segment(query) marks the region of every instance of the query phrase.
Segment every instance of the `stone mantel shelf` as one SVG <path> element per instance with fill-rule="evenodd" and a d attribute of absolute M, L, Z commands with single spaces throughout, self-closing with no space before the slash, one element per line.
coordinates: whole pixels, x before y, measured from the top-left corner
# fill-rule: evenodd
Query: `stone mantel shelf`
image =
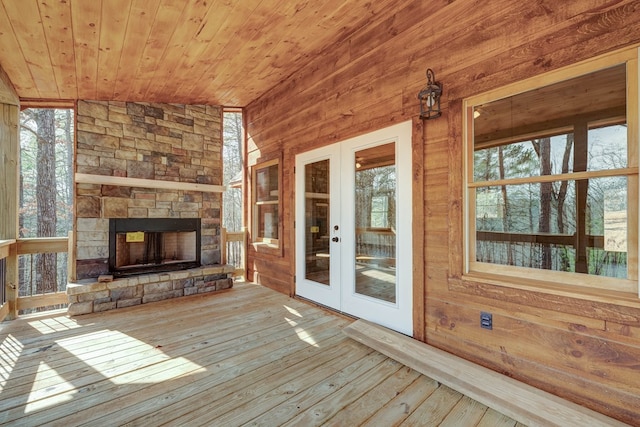
<path fill-rule="evenodd" d="M 175 190 L 196 191 L 214 193 L 220 193 L 224 191 L 224 187 L 219 185 L 215 185 L 195 183 L 146 179 L 125 177 L 121 177 L 80 173 L 75 173 L 75 179 L 76 183 L 91 184 L 134 187 Z"/>

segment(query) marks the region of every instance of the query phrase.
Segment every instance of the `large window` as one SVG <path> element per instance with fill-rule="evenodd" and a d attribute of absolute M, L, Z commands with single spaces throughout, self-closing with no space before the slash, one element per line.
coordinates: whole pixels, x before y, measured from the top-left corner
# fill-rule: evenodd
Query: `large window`
<path fill-rule="evenodd" d="M 280 183 L 279 162 L 275 160 L 254 166 L 252 177 L 254 215 L 253 242 L 263 243 L 277 247 L 279 240 L 279 232 L 280 224 L 279 217 Z"/>
<path fill-rule="evenodd" d="M 595 61 L 592 69 L 573 76 L 564 69 L 564 79 L 549 77 L 549 84 L 537 87 L 523 85 L 513 88 L 513 95 L 472 99 L 467 101 L 468 130 L 467 171 L 467 206 L 468 218 L 467 273 L 500 275 L 633 292 L 637 292 L 637 249 L 638 163 L 637 117 L 628 116 L 627 111 L 637 111 L 630 105 L 637 105 L 637 94 L 627 88 L 638 86 L 627 82 L 637 78 L 637 69 L 625 63 L 611 64 Z"/>

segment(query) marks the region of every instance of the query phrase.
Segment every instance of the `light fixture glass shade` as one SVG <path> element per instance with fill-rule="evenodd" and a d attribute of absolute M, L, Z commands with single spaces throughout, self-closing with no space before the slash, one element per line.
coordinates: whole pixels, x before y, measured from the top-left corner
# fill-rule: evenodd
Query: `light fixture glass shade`
<path fill-rule="evenodd" d="M 426 69 L 427 85 L 419 92 L 418 97 L 420 101 L 420 119 L 432 119 L 441 116 L 440 100 L 442 93 L 442 85 L 435 81 L 435 75 L 431 69 Z"/>

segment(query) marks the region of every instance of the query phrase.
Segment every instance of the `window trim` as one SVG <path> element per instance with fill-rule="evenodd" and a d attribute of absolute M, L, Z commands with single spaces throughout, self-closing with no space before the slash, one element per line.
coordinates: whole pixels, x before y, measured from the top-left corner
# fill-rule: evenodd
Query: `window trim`
<path fill-rule="evenodd" d="M 608 291 L 639 294 L 638 259 L 638 218 L 640 214 L 638 207 L 639 194 L 638 155 L 640 116 L 638 104 L 640 95 L 638 82 L 640 78 L 638 64 L 639 48 L 636 46 L 611 53 L 521 81 L 464 99 L 462 120 L 463 134 L 463 280 L 487 283 L 499 283 L 506 286 L 518 287 L 515 283 L 522 282 L 524 276 L 527 283 L 533 283 L 536 288 L 558 290 L 558 285 L 562 285 L 561 292 L 570 292 L 575 291 L 580 295 L 588 288 L 601 292 Z M 627 82 L 627 110 L 626 119 L 627 125 L 628 163 L 626 168 L 600 172 L 607 176 L 618 175 L 630 177 L 628 184 L 629 204 L 627 210 L 628 214 L 628 246 L 628 279 L 620 279 L 570 272 L 554 271 L 486 263 L 475 261 L 475 188 L 486 186 L 487 182 L 473 182 L 474 148 L 474 135 L 473 130 L 474 106 L 483 104 L 557 83 L 620 64 L 626 64 Z M 600 171 L 590 171 L 535 177 L 533 182 L 544 182 L 564 180 L 572 180 L 583 177 L 597 177 Z M 491 181 L 491 185 L 515 184 L 519 178 Z M 532 182 L 530 178 L 525 178 L 526 182 Z"/>
<path fill-rule="evenodd" d="M 259 247 L 277 249 L 281 248 L 280 241 L 282 237 L 282 171 L 281 163 L 279 158 L 275 158 L 267 161 L 257 163 L 251 167 L 251 190 L 252 196 L 251 200 L 252 210 L 252 243 L 256 249 Z M 257 201 L 257 177 L 260 170 L 272 167 L 274 165 L 278 167 L 277 176 L 278 186 L 277 193 L 278 197 L 277 200 L 263 201 Z M 258 212 L 259 206 L 266 206 L 269 205 L 276 205 L 278 211 L 276 228 L 278 233 L 278 239 L 269 238 L 258 235 L 259 225 L 259 216 Z"/>

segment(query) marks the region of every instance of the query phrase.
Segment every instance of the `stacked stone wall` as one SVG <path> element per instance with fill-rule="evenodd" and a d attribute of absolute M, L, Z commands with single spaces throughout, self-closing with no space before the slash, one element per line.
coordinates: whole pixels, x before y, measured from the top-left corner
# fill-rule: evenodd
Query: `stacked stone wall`
<path fill-rule="evenodd" d="M 211 266 L 181 271 L 143 275 L 117 279 L 110 282 L 102 282 L 87 280 L 67 285 L 67 293 L 69 300 L 68 313 L 72 316 L 129 307 L 179 297 L 214 292 L 232 288 L 233 284 L 232 275 L 235 267 L 229 266 Z"/>
<path fill-rule="evenodd" d="M 221 107 L 214 106 L 121 102 L 79 101 L 77 110 L 76 172 L 82 174 L 212 185 L 222 185 L 221 135 Z M 177 184 L 175 189 L 159 189 L 117 185 L 105 185 L 76 183 L 76 272 L 78 280 L 97 277 L 108 272 L 108 235 L 110 218 L 202 218 L 201 260 L 204 265 L 220 263 L 220 221 L 221 193 L 181 190 Z"/>

